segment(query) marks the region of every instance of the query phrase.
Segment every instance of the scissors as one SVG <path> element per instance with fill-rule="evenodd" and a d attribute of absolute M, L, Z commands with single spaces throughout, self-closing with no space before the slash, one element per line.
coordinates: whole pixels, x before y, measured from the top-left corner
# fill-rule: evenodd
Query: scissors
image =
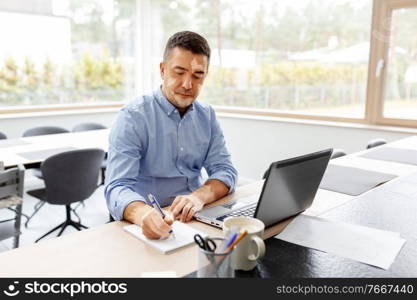
<path fill-rule="evenodd" d="M 217 247 L 215 242 L 212 239 L 208 238 L 203 238 L 200 234 L 196 234 L 195 236 L 194 234 L 194 240 L 198 246 L 202 249 L 210 252 L 214 252 L 215 251 Z"/>

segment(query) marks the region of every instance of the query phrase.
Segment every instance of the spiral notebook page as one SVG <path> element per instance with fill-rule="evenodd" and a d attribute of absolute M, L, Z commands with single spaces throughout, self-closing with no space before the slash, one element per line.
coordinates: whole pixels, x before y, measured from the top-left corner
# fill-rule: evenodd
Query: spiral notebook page
<path fill-rule="evenodd" d="M 178 221 L 175 221 L 172 226 L 173 231 L 174 235 L 171 234 L 167 239 L 155 240 L 149 239 L 143 235 L 141 227 L 135 224 L 124 226 L 123 229 L 130 233 L 150 246 L 154 248 L 162 253 L 166 254 L 174 251 L 194 243 L 194 234 L 200 234 L 205 238 L 206 234 L 194 229 L 188 225 Z"/>

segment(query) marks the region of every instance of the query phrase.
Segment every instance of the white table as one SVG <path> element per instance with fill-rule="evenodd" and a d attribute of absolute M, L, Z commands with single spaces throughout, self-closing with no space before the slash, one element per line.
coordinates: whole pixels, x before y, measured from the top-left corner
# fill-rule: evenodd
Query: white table
<path fill-rule="evenodd" d="M 5 140 L 0 141 L 0 161 L 4 162 L 4 167 L 8 167 L 15 166 L 19 164 L 28 164 L 41 162 L 48 157 L 42 157 L 34 159 L 28 159 L 18 154 L 21 153 L 31 152 L 45 150 L 51 150 L 61 148 L 68 148 L 70 147 L 79 149 L 92 148 L 99 148 L 105 151 L 108 151 L 108 141 L 109 129 L 104 129 L 100 130 L 95 130 L 79 132 L 75 132 L 56 134 L 37 136 Z M 6 146 L 2 146 L 2 143 L 12 144 L 15 143 L 15 145 Z M 26 144 L 20 144 L 21 141 Z"/>

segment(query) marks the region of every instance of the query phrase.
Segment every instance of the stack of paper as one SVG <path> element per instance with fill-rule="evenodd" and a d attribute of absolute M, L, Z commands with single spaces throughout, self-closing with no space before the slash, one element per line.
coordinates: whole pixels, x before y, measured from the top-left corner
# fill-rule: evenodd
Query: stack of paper
<path fill-rule="evenodd" d="M 143 235 L 141 227 L 135 224 L 129 225 L 122 228 L 147 244 L 164 254 L 169 253 L 176 250 L 194 243 L 194 235 L 199 234 L 205 238 L 206 234 L 194 229 L 188 225 L 178 221 L 175 221 L 172 226 L 172 229 L 175 235 L 171 235 L 166 239 L 155 240 L 149 239 Z"/>
<path fill-rule="evenodd" d="M 282 232 L 274 237 L 288 242 L 315 249 L 348 258 L 379 267 L 384 269 L 388 269 L 401 249 L 405 242 L 405 240 L 401 238 L 399 233 L 370 228 L 368 227 L 344 223 L 311 216 L 300 215 L 293 220 Z"/>

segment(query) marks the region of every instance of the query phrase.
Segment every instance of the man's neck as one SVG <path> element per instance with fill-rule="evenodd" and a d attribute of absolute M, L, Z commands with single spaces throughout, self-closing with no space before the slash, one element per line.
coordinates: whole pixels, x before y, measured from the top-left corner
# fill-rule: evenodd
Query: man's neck
<path fill-rule="evenodd" d="M 177 106 L 177 109 L 181 118 L 183 118 L 183 117 L 190 107 L 189 105 L 188 107 L 184 108 L 178 108 Z"/>
<path fill-rule="evenodd" d="M 183 117 L 188 110 L 191 106 L 191 105 L 185 108 L 181 108 L 176 106 L 175 104 L 171 102 L 169 98 L 167 97 L 165 92 L 163 88 L 163 86 L 160 87 L 163 95 L 177 110 L 178 111 L 181 118 L 183 118 Z"/>

